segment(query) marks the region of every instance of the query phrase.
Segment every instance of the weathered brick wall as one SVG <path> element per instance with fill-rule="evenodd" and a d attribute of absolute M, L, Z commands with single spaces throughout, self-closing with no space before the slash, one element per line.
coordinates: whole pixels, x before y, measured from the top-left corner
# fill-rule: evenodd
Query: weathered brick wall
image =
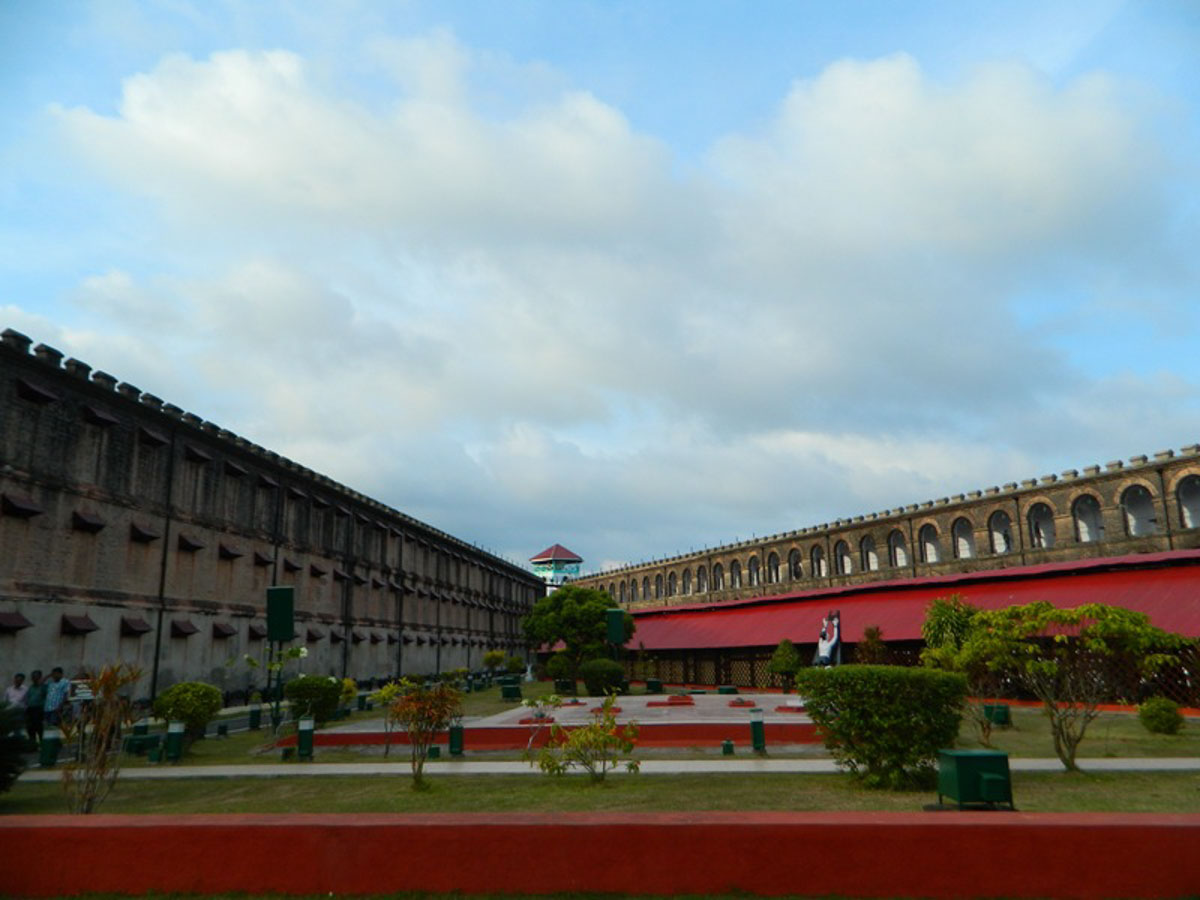
<path fill-rule="evenodd" d="M 1067 472 L 926 502 L 574 579 L 573 583 L 608 591 L 618 602 L 634 607 L 716 602 L 825 587 L 1092 558 L 1200 547 L 1200 445 L 1190 445 L 1178 453 L 1169 451 Z M 1048 507 L 1053 527 L 1053 545 L 1038 540 L 1030 515 L 1040 503 Z M 1089 536 L 1081 505 L 1090 495 L 1099 509 L 1100 534 Z M 923 551 L 920 535 L 927 525 L 937 533 L 938 560 Z M 972 547 L 968 554 L 954 538 L 954 525 L 962 519 Z M 1136 522 L 1134 493 L 1142 489 L 1148 497 L 1146 517 Z M 904 550 L 902 559 L 890 551 L 889 537 L 899 534 Z M 839 569 L 837 547 L 844 542 L 849 565 Z M 1000 516 L 1008 517 L 1008 538 L 1001 537 Z M 875 569 L 863 541 L 874 543 Z M 814 552 L 824 558 L 825 572 L 814 564 Z M 740 571 L 740 585 L 731 578 L 734 570 Z M 713 575 L 720 570 L 720 585 Z"/>
<path fill-rule="evenodd" d="M 6 672 L 62 665 L 68 674 L 120 659 L 145 669 L 144 691 L 198 678 L 232 691 L 261 684 L 262 674 L 238 662 L 244 654 L 264 656 L 265 590 L 272 583 L 296 587 L 297 630 L 310 651 L 303 670 L 365 679 L 478 665 L 486 648 L 519 649 L 519 617 L 545 590 L 536 576 L 100 372 L 42 345 L 29 352 L 30 339 L 10 330 L 0 338 L 0 654 Z"/>

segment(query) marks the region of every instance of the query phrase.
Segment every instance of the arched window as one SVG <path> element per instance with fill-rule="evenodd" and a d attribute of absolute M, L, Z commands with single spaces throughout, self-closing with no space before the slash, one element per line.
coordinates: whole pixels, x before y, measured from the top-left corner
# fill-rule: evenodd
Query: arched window
<path fill-rule="evenodd" d="M 898 528 L 889 533 L 888 544 L 889 562 L 892 567 L 906 567 L 909 563 L 907 556 L 907 548 L 905 538 L 903 534 Z"/>
<path fill-rule="evenodd" d="M 794 549 L 789 553 L 788 562 L 788 569 L 791 580 L 799 580 L 803 578 L 802 557 L 799 550 Z"/>
<path fill-rule="evenodd" d="M 742 575 L 740 563 L 736 560 L 730 562 L 730 585 L 731 589 L 738 589 L 742 587 Z"/>
<path fill-rule="evenodd" d="M 626 602 L 626 583 L 622 581 L 619 585 L 619 601 L 622 605 Z"/>
<path fill-rule="evenodd" d="M 719 591 L 724 589 L 724 573 L 722 564 L 718 563 L 713 565 L 712 570 L 712 590 Z"/>
<path fill-rule="evenodd" d="M 629 593 L 631 602 L 635 602 L 638 598 L 638 585 L 636 579 L 632 579 L 629 584 Z"/>
<path fill-rule="evenodd" d="M 667 580 L 667 596 L 672 597 L 676 595 L 677 591 L 677 576 L 675 572 L 669 572 Z"/>
<path fill-rule="evenodd" d="M 768 555 L 767 570 L 767 584 L 776 584 L 780 582 L 780 560 L 777 553 L 773 552 Z"/>
<path fill-rule="evenodd" d="M 647 600 L 651 598 L 651 594 L 650 581 L 648 576 L 644 576 L 642 583 L 642 591 L 643 597 Z"/>
<path fill-rule="evenodd" d="M 927 524 L 920 529 L 918 537 L 922 562 L 930 564 L 940 562 L 940 545 L 935 525 Z"/>
<path fill-rule="evenodd" d="M 685 569 L 682 574 L 681 579 L 681 593 L 685 595 L 690 595 L 692 592 L 692 577 L 690 569 Z"/>
<path fill-rule="evenodd" d="M 811 568 L 812 576 L 819 578 L 828 576 L 828 566 L 822 546 L 813 546 L 811 553 Z"/>
<path fill-rule="evenodd" d="M 1159 530 L 1153 502 L 1150 492 L 1143 485 L 1133 485 L 1122 493 L 1121 504 L 1127 534 L 1132 537 L 1151 535 Z"/>
<path fill-rule="evenodd" d="M 972 523 L 965 518 L 959 518 L 952 524 L 952 538 L 955 556 L 961 559 L 969 559 L 975 557 L 975 546 Z"/>
<path fill-rule="evenodd" d="M 1035 549 L 1048 549 L 1054 547 L 1056 536 L 1054 518 L 1051 508 L 1045 503 L 1039 502 L 1030 508 L 1028 515 L 1028 525 L 1030 537 L 1030 545 Z"/>
<path fill-rule="evenodd" d="M 757 556 L 752 556 L 749 561 L 747 566 L 748 584 L 752 587 L 761 585 L 761 575 L 760 564 Z"/>
<path fill-rule="evenodd" d="M 615 599 L 616 595 L 616 584 L 611 582 L 608 588 L 608 592 L 609 596 Z"/>
<path fill-rule="evenodd" d="M 699 566 L 696 575 L 696 589 L 697 593 L 704 593 L 708 591 L 707 570 L 705 566 Z"/>
<path fill-rule="evenodd" d="M 1195 528 L 1200 527 L 1200 476 L 1192 474 L 1187 476 L 1180 481 L 1176 491 L 1180 518 L 1183 528 Z"/>
<path fill-rule="evenodd" d="M 664 584 L 662 574 L 655 575 L 655 599 L 661 599 L 663 596 L 663 592 Z"/>
<path fill-rule="evenodd" d="M 1076 499 L 1072 506 L 1072 512 L 1075 529 L 1076 540 L 1081 543 L 1095 542 L 1103 539 L 1103 528 L 1100 503 L 1093 495 L 1085 494 Z"/>
<path fill-rule="evenodd" d="M 861 566 L 864 571 L 877 571 L 879 568 L 879 561 L 875 542 L 870 535 L 863 537 L 860 543 Z"/>
<path fill-rule="evenodd" d="M 836 544 L 834 549 L 835 567 L 838 574 L 843 575 L 851 574 L 853 570 L 851 554 L 848 543 L 843 540 L 839 540 Z"/>
<path fill-rule="evenodd" d="M 996 555 L 1004 555 L 1013 551 L 1013 541 L 1010 517 L 1003 510 L 997 510 L 989 519 L 989 537 L 992 553 Z"/>

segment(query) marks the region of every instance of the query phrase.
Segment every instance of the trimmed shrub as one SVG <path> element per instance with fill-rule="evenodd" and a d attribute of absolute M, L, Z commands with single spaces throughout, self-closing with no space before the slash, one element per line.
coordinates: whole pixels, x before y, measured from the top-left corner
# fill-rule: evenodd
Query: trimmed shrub
<path fill-rule="evenodd" d="M 207 725 L 222 708 L 223 700 L 220 690 L 212 685 L 200 682 L 182 682 L 174 685 L 156 697 L 153 706 L 154 714 L 158 717 L 170 721 L 180 721 L 184 723 L 186 736 L 191 740 L 203 738 Z"/>
<path fill-rule="evenodd" d="M 584 662 L 580 667 L 579 674 L 585 684 L 589 696 L 605 696 L 611 693 L 619 693 L 624 679 L 624 671 L 622 666 L 614 660 L 603 658 L 597 658 Z"/>
<path fill-rule="evenodd" d="M 506 658 L 505 653 L 500 650 L 490 650 L 485 652 L 482 658 L 482 664 L 486 669 L 493 670 L 500 668 L 505 664 Z"/>
<path fill-rule="evenodd" d="M 525 660 L 519 656 L 513 655 L 508 657 L 505 663 L 506 671 L 510 674 L 521 674 L 525 672 L 526 668 Z"/>
<path fill-rule="evenodd" d="M 284 696 L 291 704 L 292 718 L 297 720 L 306 715 L 311 715 L 318 724 L 324 723 L 334 716 L 339 704 L 342 688 L 341 680 L 331 676 L 308 675 L 295 678 L 285 684 Z"/>
<path fill-rule="evenodd" d="M 931 787 L 935 781 L 937 752 L 953 745 L 959 729 L 967 682 L 962 674 L 918 668 L 849 665 L 827 669 L 803 669 L 797 675 L 797 689 L 805 698 L 808 713 L 821 730 L 825 744 L 837 762 L 870 787 L 899 789 Z"/>
<path fill-rule="evenodd" d="M 1138 716 L 1140 721 L 1147 730 L 1153 733 L 1175 735 L 1184 725 L 1184 718 L 1180 712 L 1178 704 L 1165 697 L 1157 696 L 1149 699 L 1138 707 Z"/>

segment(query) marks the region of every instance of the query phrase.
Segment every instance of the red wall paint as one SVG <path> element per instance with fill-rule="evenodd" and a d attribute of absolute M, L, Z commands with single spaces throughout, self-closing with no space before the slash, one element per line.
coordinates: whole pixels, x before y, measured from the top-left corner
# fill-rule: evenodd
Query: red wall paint
<path fill-rule="evenodd" d="M 861 897 L 1175 897 L 1195 894 L 1200 881 L 1200 815 L 965 813 L 618 813 L 374 815 L 0 816 L 0 885 L 5 894 L 35 897 L 101 892 L 356 894 L 407 891 L 536 893 L 578 891 L 666 894 L 741 891 L 761 895 L 798 894 Z"/>
<path fill-rule="evenodd" d="M 669 747 L 716 746 L 725 740 L 732 740 L 735 744 L 749 746 L 751 742 L 749 721 L 722 723 L 641 724 L 635 745 L 642 747 Z M 528 745 L 531 726 L 486 727 L 464 729 L 464 748 L 469 751 L 523 749 Z M 764 723 L 767 744 L 803 744 L 820 742 L 815 725 L 808 723 Z M 387 736 L 383 732 L 314 732 L 315 746 L 383 745 Z M 406 732 L 398 731 L 392 734 L 392 744 L 406 745 L 408 741 Z M 545 744 L 550 732 L 549 727 L 544 727 L 533 745 L 539 747 Z M 293 734 L 277 742 L 277 746 L 295 746 L 298 738 Z M 439 734 L 436 743 L 448 744 L 448 734 Z"/>

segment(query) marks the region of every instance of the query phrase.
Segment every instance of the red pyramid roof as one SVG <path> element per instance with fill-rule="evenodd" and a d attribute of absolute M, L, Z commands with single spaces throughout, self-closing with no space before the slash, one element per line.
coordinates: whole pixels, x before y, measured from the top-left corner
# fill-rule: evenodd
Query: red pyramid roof
<path fill-rule="evenodd" d="M 557 543 L 531 558 L 530 562 L 536 563 L 543 562 L 582 562 L 582 558 L 573 552 Z"/>

